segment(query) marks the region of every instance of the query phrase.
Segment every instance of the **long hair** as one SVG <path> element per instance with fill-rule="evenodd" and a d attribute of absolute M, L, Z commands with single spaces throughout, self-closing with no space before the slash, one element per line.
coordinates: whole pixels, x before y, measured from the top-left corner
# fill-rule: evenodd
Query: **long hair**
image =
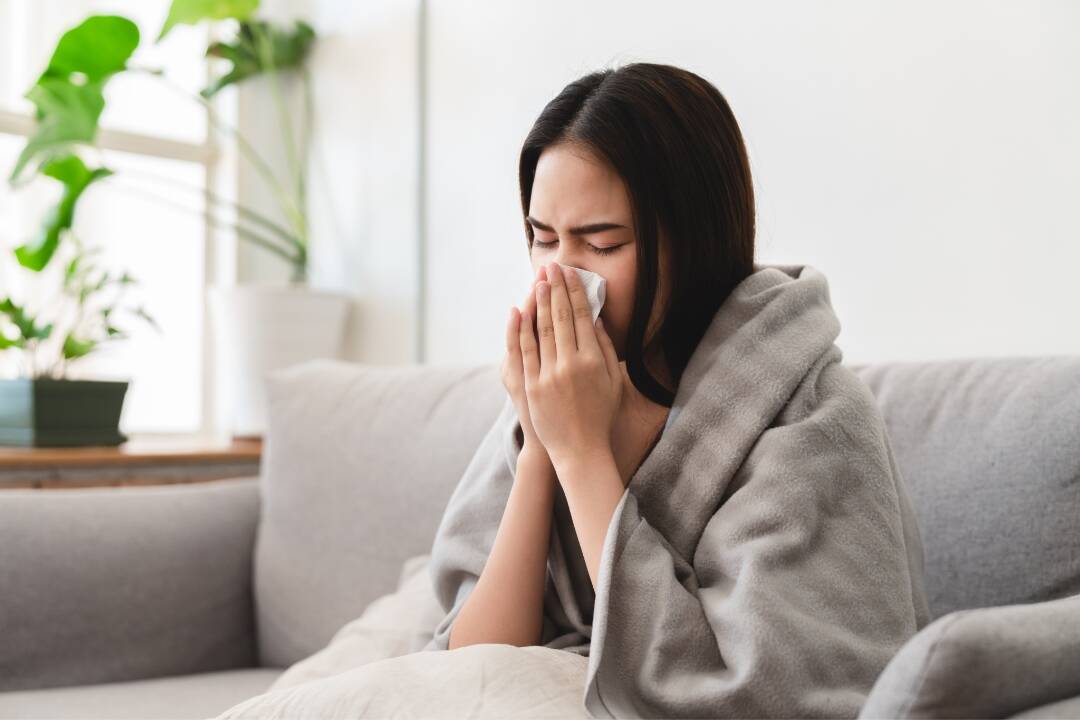
<path fill-rule="evenodd" d="M 652 401 L 671 408 L 675 392 L 664 387 L 647 369 L 643 360 L 658 345 L 677 388 L 686 365 L 722 302 L 754 268 L 755 206 L 749 162 L 741 132 L 726 99 L 712 84 L 692 72 L 666 64 L 636 63 L 593 72 L 570 83 L 544 107 L 525 140 L 519 158 L 519 180 L 524 224 L 530 255 L 534 232 L 527 218 L 537 162 L 544 148 L 563 141 L 583 145 L 610 163 L 625 184 L 631 204 L 637 251 L 636 288 L 625 353 L 628 376 L 635 387 Z M 671 283 L 668 305 L 654 335 L 646 346 L 644 337 L 657 293 L 661 228 L 666 239 Z"/>

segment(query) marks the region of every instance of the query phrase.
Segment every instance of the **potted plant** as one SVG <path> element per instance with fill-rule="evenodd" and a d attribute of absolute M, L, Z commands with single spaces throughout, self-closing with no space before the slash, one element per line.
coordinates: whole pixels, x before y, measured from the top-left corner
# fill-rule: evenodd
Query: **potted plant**
<path fill-rule="evenodd" d="M 160 332 L 159 326 L 143 305 L 128 303 L 128 290 L 138 282 L 127 271 L 117 274 L 99 266 L 94 257 L 102 248 L 86 248 L 69 228 L 66 247 L 73 251 L 63 266 L 62 285 L 49 306 L 52 312 L 48 321 L 8 296 L 0 297 L 0 351 L 20 353 L 25 366 L 20 378 L 0 380 L 0 445 L 41 446 L 118 445 L 128 438 L 118 429 L 129 380 L 70 379 L 66 374 L 69 366 L 100 348 L 103 344 L 127 338 L 129 333 L 119 325 L 125 316 L 147 322 Z M 78 160 L 69 159 L 52 161 L 46 171 L 56 172 L 58 164 L 76 166 Z"/>
<path fill-rule="evenodd" d="M 259 0 L 174 0 L 157 41 L 161 42 L 175 25 L 234 19 L 239 26 L 232 41 L 209 43 L 205 56 L 229 64 L 229 69 L 192 99 L 204 106 L 213 129 L 233 136 L 241 155 L 271 188 L 285 222 L 277 222 L 261 213 L 206 192 L 206 198 L 214 209 L 227 206 L 238 213 L 236 223 L 221 223 L 211 211 L 207 220 L 231 228 L 241 238 L 288 264 L 290 280 L 284 287 L 261 284 L 206 288 L 219 369 L 217 383 L 233 435 L 261 435 L 265 422 L 264 377 L 271 370 L 312 358 L 339 356 L 349 304 L 348 295 L 315 290 L 307 286 L 309 229 L 305 192 L 312 112 L 310 80 L 303 66 L 314 40 L 314 30 L 302 21 L 287 29 L 252 17 Z M 93 147 L 105 101 L 103 91 L 107 79 L 121 72 L 149 72 L 170 83 L 162 72 L 128 64 L 140 41 L 137 26 L 127 18 L 111 15 L 90 17 L 63 35 L 46 70 L 27 96 L 36 105 L 36 131 L 17 160 L 10 179 L 13 188 L 36 174 L 49 176 L 46 164 L 82 148 Z M 284 181 L 240 132 L 221 121 L 209 100 L 224 88 L 258 77 L 269 82 L 289 159 Z M 74 171 L 69 181 L 65 180 L 65 194 L 49 216 L 59 220 L 36 241 L 16 250 L 20 265 L 41 271 L 69 232 L 75 204 L 85 187 L 114 173 L 105 167 L 87 168 L 85 176 Z M 306 113 L 298 138 L 283 97 L 284 81 L 300 80 Z M 14 352 L 46 339 L 23 336 L 13 317 L 26 309 L 12 300 L 3 342 Z M 31 334 L 41 328 L 25 326 Z"/>
<path fill-rule="evenodd" d="M 350 301 L 346 294 L 313 289 L 308 286 L 309 232 L 306 197 L 308 159 L 313 115 L 310 78 L 305 65 L 316 36 L 311 26 L 299 20 L 290 28 L 253 17 L 259 0 L 219 0 L 212 4 L 197 0 L 174 0 L 157 41 L 161 42 L 176 25 L 227 20 L 237 23 L 232 40 L 209 43 L 205 57 L 224 61 L 229 67 L 199 94 L 215 129 L 233 134 L 242 159 L 251 164 L 272 193 L 285 225 L 243 208 L 237 208 L 255 231 L 239 234 L 290 265 L 290 280 L 287 285 L 251 284 L 207 288 L 217 354 L 218 387 L 222 389 L 230 429 L 235 436 L 260 436 L 265 430 L 265 376 L 273 370 L 314 358 L 339 357 Z M 242 135 L 219 120 L 209 100 L 225 87 L 262 79 L 273 101 L 287 161 L 286 171 L 277 173 Z M 286 83 L 298 83 L 303 107 L 303 122 L 294 122 L 287 100 Z"/>
<path fill-rule="evenodd" d="M 37 127 L 17 159 L 9 181 L 14 186 L 38 176 L 58 181 L 62 189 L 59 200 L 46 214 L 35 238 L 13 249 L 22 270 L 41 274 L 55 269 L 57 258 L 67 257 L 58 281 L 62 284 L 45 310 L 38 311 L 8 294 L 0 295 L 0 352 L 19 353 L 24 366 L 19 378 L 0 380 L 0 444 L 24 446 L 115 445 L 127 439 L 118 428 L 128 381 L 76 380 L 66 377 L 67 367 L 105 344 L 128 336 L 118 324 L 126 314 L 157 325 L 143 306 L 127 303 L 127 291 L 136 281 L 127 271 L 118 274 L 99 267 L 93 257 L 101 248 L 86 248 L 72 230 L 78 203 L 90 186 L 112 173 L 106 166 L 89 167 L 77 150 L 94 142 L 97 118 L 104 104 L 103 89 L 111 76 L 123 69 L 138 42 L 138 28 L 123 18 L 103 16 L 91 18 L 62 36 L 45 70 L 26 95 L 36 106 Z M 112 39 L 105 51 L 86 52 L 100 36 Z"/>

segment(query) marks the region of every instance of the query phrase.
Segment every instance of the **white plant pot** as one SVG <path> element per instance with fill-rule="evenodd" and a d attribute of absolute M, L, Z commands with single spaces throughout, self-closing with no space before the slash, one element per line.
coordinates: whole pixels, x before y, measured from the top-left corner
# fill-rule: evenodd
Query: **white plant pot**
<path fill-rule="evenodd" d="M 266 375 L 272 371 L 317 358 L 340 359 L 350 300 L 348 295 L 311 289 L 303 285 L 275 286 L 252 284 L 227 287 L 207 287 L 215 354 L 217 400 L 220 404 L 219 419 L 234 436 L 262 436 L 266 428 Z"/>

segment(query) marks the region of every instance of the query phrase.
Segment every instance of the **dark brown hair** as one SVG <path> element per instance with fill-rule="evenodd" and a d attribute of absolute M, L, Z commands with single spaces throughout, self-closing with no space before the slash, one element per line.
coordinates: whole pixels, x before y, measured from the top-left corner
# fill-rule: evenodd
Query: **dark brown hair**
<path fill-rule="evenodd" d="M 646 369 L 644 359 L 658 343 L 677 388 L 686 365 L 715 314 L 737 284 L 754 271 L 755 207 L 749 163 L 742 135 L 731 110 L 722 94 L 709 82 L 687 70 L 665 64 L 635 63 L 594 72 L 570 83 L 544 107 L 525 140 L 519 158 L 519 177 L 523 217 L 527 217 L 537 162 L 545 147 L 563 142 L 581 145 L 611 164 L 625 184 L 632 209 L 637 251 L 637 280 L 625 354 L 628 376 L 636 388 L 652 401 L 671 408 L 675 396 Z M 668 305 L 656 333 L 646 348 L 644 336 L 658 287 L 660 229 L 666 235 L 671 284 Z M 533 227 L 524 221 L 530 254 L 533 242 Z"/>

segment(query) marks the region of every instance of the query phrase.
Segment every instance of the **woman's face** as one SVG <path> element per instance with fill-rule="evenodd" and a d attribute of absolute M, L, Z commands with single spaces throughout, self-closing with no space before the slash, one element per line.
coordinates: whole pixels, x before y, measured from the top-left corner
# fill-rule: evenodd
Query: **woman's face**
<path fill-rule="evenodd" d="M 554 262 L 587 270 L 598 274 L 607 280 L 605 302 L 600 315 L 613 342 L 620 361 L 624 360 L 627 331 L 632 313 L 637 271 L 635 240 L 630 201 L 624 183 L 612 167 L 581 146 L 561 143 L 545 148 L 538 159 L 530 200 L 528 220 L 535 234 L 530 257 L 534 277 L 540 266 Z M 658 300 L 654 305 L 645 340 L 650 338 L 661 318 L 666 295 L 665 243 L 661 241 L 660 274 Z"/>

